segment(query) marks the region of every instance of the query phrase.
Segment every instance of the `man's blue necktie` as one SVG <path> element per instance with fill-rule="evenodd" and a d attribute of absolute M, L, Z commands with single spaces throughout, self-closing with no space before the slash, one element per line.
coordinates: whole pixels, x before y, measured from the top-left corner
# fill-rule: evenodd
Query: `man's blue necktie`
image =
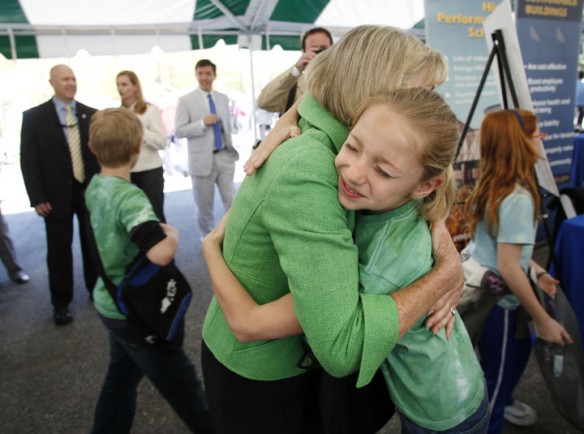
<path fill-rule="evenodd" d="M 221 126 L 218 118 L 216 123 L 213 126 L 214 138 L 214 142 L 215 150 L 218 151 L 222 149 L 221 134 Z M 208 94 L 209 103 L 210 109 L 210 114 L 217 114 L 217 112 L 215 104 L 211 94 Z"/>

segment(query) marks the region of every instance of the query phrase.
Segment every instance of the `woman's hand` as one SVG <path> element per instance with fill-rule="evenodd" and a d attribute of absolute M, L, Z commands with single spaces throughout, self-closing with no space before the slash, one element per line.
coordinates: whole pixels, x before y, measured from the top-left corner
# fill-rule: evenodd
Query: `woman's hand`
<path fill-rule="evenodd" d="M 451 279 L 449 287 L 458 291 L 459 297 L 464 284 L 464 275 L 461 263 L 460 255 L 454 244 L 451 236 L 446 227 L 444 219 L 432 222 L 430 226 L 432 241 L 432 252 L 436 267 L 448 263 L 449 275 Z"/>
<path fill-rule="evenodd" d="M 459 301 L 461 293 L 457 288 L 455 288 L 444 295 L 434 304 L 428 314 L 428 317 L 426 321 L 426 326 L 435 334 L 444 327 L 445 329 L 446 337 L 449 338 L 454 328 L 455 322 L 456 320 L 455 311 Z"/>
<path fill-rule="evenodd" d="M 276 148 L 287 139 L 295 137 L 301 133 L 298 127 L 298 113 L 297 109 L 301 99 L 300 99 L 284 114 L 280 118 L 272 130 L 261 142 L 244 165 L 244 170 L 248 176 L 251 176 L 255 170 L 262 166 L 267 159 Z"/>
<path fill-rule="evenodd" d="M 562 325 L 552 318 L 548 316 L 548 317 L 539 323 L 535 322 L 536 333 L 538 337 L 546 341 L 563 346 L 567 344 L 572 344 L 573 342 L 572 338 Z"/>
<path fill-rule="evenodd" d="M 452 288 L 436 302 L 430 310 L 426 325 L 433 333 L 437 333 L 441 328 L 446 327 L 446 334 L 448 338 L 453 330 L 455 319 L 453 312 L 458 304 L 464 283 L 464 276 L 461 265 L 460 256 L 455 246 L 443 220 L 432 222 L 431 228 L 433 256 L 435 260 L 435 267 L 442 267 L 448 280 L 448 287 Z"/>

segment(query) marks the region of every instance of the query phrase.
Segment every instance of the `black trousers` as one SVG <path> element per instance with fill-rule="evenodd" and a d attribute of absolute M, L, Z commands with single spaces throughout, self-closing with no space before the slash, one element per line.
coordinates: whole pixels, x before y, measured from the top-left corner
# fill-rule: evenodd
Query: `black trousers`
<path fill-rule="evenodd" d="M 203 374 L 208 403 L 213 423 L 218 434 L 314 434 L 322 432 L 318 416 L 318 387 L 320 374 L 318 370 L 309 371 L 305 374 L 288 379 L 273 381 L 260 381 L 250 380 L 234 373 L 219 362 L 203 342 L 201 352 Z"/>
<path fill-rule="evenodd" d="M 139 172 L 131 172 L 131 181 L 137 186 L 144 191 L 150 202 L 156 215 L 161 222 L 165 223 L 166 221 L 163 210 L 164 198 L 164 186 L 163 167 Z"/>
<path fill-rule="evenodd" d="M 97 276 L 96 270 L 91 258 L 90 251 L 88 247 L 83 213 L 84 207 L 84 190 L 81 184 L 74 180 L 73 203 L 71 213 L 65 216 L 57 218 L 50 214 L 45 219 L 47 247 L 47 262 L 49 278 L 49 286 L 51 294 L 51 301 L 55 309 L 67 307 L 73 298 L 73 257 L 72 250 L 74 223 L 74 214 L 77 217 L 82 255 L 83 267 L 86 288 L 91 295 Z"/>

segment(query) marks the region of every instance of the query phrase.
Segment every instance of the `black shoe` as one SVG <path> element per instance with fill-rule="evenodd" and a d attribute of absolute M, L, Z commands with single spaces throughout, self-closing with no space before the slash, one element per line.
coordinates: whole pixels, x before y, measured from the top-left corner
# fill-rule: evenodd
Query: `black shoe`
<path fill-rule="evenodd" d="M 54 310 L 54 321 L 56 325 L 65 325 L 69 324 L 72 320 L 73 319 L 70 313 L 68 308 L 60 308 Z"/>
<path fill-rule="evenodd" d="M 30 279 L 30 276 L 26 273 L 21 270 L 11 275 L 11 280 L 15 282 L 16 283 L 23 284 L 27 283 Z"/>

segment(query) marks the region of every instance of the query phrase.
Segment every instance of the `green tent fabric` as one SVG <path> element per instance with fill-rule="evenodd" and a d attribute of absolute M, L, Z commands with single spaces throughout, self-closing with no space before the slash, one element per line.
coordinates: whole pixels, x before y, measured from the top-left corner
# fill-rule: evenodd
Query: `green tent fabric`
<path fill-rule="evenodd" d="M 255 50 L 268 49 L 278 45 L 287 50 L 299 50 L 302 33 L 315 26 L 326 27 L 337 37 L 358 24 L 386 24 L 408 29 L 423 17 L 423 0 L 410 0 L 406 2 L 395 0 L 366 0 L 359 2 L 351 0 L 125 0 L 121 3 L 117 0 L 54 0 L 41 2 L 37 0 L 1 0 L 0 5 L 0 53 L 8 59 L 47 57 L 72 57 L 82 48 L 92 55 L 112 55 L 146 53 L 155 45 L 166 51 L 180 51 L 213 47 L 219 40 Z"/>
<path fill-rule="evenodd" d="M 24 58 L 35 58 L 39 56 L 34 36 L 27 35 L 19 36 L 0 35 L 0 52 L 7 58 L 17 57 Z M 4 0 L 0 2 L 0 23 L 23 24 L 27 23 L 26 17 L 18 1 L 19 0 Z M 14 51 L 15 55 L 11 55 Z"/>

